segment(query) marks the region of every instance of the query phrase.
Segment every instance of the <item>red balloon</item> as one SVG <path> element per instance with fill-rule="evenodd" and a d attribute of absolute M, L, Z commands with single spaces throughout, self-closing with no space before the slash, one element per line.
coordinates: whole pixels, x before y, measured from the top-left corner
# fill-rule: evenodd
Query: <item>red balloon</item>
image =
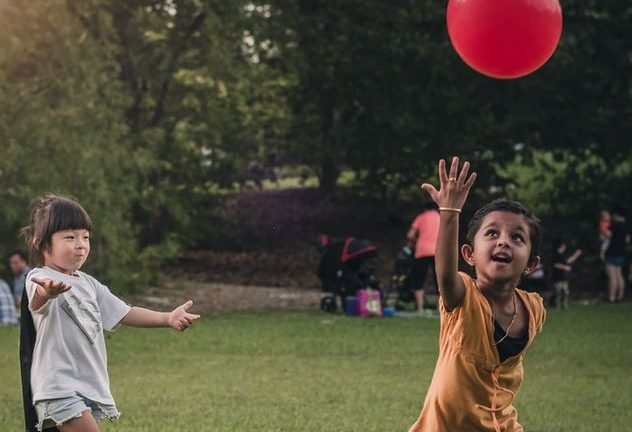
<path fill-rule="evenodd" d="M 517 78 L 533 72 L 543 65 L 552 55 L 560 39 L 562 28 L 562 12 L 559 0 L 449 0 L 447 11 L 447 26 L 450 39 L 459 56 L 471 67 L 485 75 L 496 78 Z"/>

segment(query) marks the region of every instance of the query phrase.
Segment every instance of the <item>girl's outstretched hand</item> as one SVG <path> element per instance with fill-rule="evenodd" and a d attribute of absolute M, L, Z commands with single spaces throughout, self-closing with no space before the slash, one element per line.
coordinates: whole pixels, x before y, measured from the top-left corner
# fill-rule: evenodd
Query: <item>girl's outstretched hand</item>
<path fill-rule="evenodd" d="M 421 184 L 421 188 L 428 192 L 435 203 L 441 208 L 461 209 L 466 201 L 469 192 L 476 178 L 477 174 L 474 171 L 468 178 L 468 174 L 470 166 L 469 162 L 465 162 L 458 177 L 457 176 L 459 165 L 459 157 L 454 157 L 451 164 L 449 174 L 447 174 L 445 160 L 441 159 L 439 162 L 439 171 L 440 189 L 438 190 L 432 185 L 428 183 Z"/>
<path fill-rule="evenodd" d="M 200 318 L 200 315 L 188 313 L 187 310 L 193 305 L 193 301 L 190 300 L 173 310 L 170 314 L 168 318 L 168 325 L 173 328 L 179 331 L 183 331 L 190 327 L 194 321 Z"/>
<path fill-rule="evenodd" d="M 45 298 L 54 298 L 63 293 L 71 289 L 71 286 L 62 282 L 56 281 L 49 279 L 30 278 L 32 279 L 30 280 L 39 286 L 38 291 L 40 291 L 40 295 Z M 39 290 L 40 287 L 43 290 Z"/>

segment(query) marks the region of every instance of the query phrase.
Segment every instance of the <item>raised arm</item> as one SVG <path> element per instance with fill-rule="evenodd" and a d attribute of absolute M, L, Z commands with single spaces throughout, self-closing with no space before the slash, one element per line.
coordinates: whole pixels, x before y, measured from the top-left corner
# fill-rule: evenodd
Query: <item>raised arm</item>
<path fill-rule="evenodd" d="M 468 178 L 470 163 L 465 161 L 458 177 L 459 157 L 454 157 L 451 164 L 449 176 L 446 171 L 446 165 L 443 159 L 439 161 L 439 172 L 440 190 L 425 182 L 421 187 L 428 192 L 435 203 L 439 206 L 440 216 L 440 225 L 435 255 L 435 267 L 439 292 L 448 311 L 452 310 L 462 302 L 465 292 L 465 288 L 462 280 L 458 275 L 458 255 L 459 251 L 458 244 L 459 218 L 461 209 L 476 178 L 476 173 L 472 173 Z"/>

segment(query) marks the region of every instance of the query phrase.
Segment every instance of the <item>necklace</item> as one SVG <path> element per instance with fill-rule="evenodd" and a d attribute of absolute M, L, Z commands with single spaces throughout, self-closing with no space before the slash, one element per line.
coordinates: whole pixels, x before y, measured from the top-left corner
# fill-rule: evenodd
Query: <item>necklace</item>
<path fill-rule="evenodd" d="M 497 345 L 499 344 L 503 341 L 509 336 L 508 334 L 510 330 L 510 329 L 514 323 L 517 316 L 517 307 L 516 294 L 514 290 L 513 301 L 514 310 L 511 322 L 510 323 L 507 327 L 504 336 L 493 345 Z"/>

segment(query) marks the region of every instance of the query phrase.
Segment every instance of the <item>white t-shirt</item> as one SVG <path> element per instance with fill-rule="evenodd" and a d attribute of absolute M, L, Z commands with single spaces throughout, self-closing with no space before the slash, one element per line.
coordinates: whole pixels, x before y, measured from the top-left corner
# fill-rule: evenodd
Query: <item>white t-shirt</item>
<path fill-rule="evenodd" d="M 89 399 L 105 404 L 114 404 L 110 390 L 107 369 L 107 357 L 103 330 L 115 331 L 120 321 L 129 311 L 131 307 L 110 292 L 108 288 L 89 275 L 79 271 L 74 275 L 68 275 L 46 267 L 32 269 L 27 277 L 26 288 L 30 303 L 37 287 L 31 278 L 48 279 L 63 282 L 71 286 L 70 290 L 48 301 L 37 312 L 31 309 L 36 335 L 31 372 L 31 386 L 33 397 L 33 403 L 42 400 L 66 397 L 79 394 Z"/>

